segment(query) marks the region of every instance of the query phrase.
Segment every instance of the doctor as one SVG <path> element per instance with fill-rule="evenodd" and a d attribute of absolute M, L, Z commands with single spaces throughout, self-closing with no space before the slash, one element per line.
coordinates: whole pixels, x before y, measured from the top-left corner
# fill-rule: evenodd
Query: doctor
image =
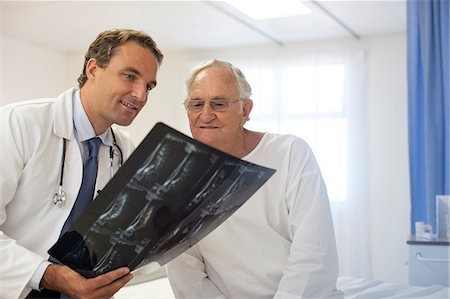
<path fill-rule="evenodd" d="M 95 191 L 102 189 L 120 165 L 134 149 L 130 141 L 117 129 L 112 129 L 111 124 L 129 125 L 147 102 L 148 92 L 156 86 L 156 73 L 164 57 L 152 38 L 143 32 L 131 30 L 113 30 L 100 33 L 86 53 L 83 72 L 78 79 L 79 89 L 71 88 L 56 98 L 28 101 L 1 107 L 0 202 L 0 297 L 4 299 L 25 298 L 59 298 L 62 292 L 71 298 L 109 298 L 129 281 L 132 277 L 128 268 L 121 268 L 87 280 L 68 267 L 48 262 L 47 250 L 56 242 L 77 198 L 83 178 L 83 166 L 87 150 L 83 142 L 96 136 L 101 139 L 98 157 L 98 167 Z"/>

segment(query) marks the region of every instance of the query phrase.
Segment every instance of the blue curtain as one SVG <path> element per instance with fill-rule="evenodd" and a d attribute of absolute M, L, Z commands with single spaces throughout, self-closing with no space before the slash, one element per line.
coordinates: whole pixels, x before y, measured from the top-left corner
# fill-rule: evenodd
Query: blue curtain
<path fill-rule="evenodd" d="M 449 94 L 450 79 L 449 74 L 450 68 L 449 64 L 450 50 L 449 44 L 450 34 L 450 27 L 449 0 L 409 0 L 407 4 L 408 94 L 408 119 L 409 141 L 410 180 L 411 188 L 411 233 L 415 234 L 414 222 L 422 221 L 433 225 L 434 233 L 436 228 L 436 206 L 435 195 L 440 194 L 450 194 L 450 153 L 449 149 L 450 135 L 449 115 L 450 111 Z"/>

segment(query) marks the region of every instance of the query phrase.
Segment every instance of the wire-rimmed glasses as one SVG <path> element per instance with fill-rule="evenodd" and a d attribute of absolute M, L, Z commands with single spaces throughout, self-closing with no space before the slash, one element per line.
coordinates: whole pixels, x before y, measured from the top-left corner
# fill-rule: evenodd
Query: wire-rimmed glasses
<path fill-rule="evenodd" d="M 184 100 L 184 104 L 186 111 L 191 112 L 199 112 L 203 110 L 205 103 L 208 103 L 211 109 L 216 112 L 225 112 L 229 110 L 232 104 L 241 100 L 243 99 L 232 100 L 224 99 L 218 98 L 220 99 L 214 99 L 206 101 L 205 100 L 189 99 Z"/>

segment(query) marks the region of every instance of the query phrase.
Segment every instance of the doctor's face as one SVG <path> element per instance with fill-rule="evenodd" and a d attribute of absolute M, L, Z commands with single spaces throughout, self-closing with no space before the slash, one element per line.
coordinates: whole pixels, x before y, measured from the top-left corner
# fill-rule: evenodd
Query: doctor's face
<path fill-rule="evenodd" d="M 88 96 L 83 100 L 83 89 L 82 96 L 83 105 L 94 128 L 97 134 L 102 133 L 114 123 L 125 126 L 131 124 L 134 119 L 146 103 L 149 91 L 156 86 L 156 76 L 158 67 L 158 63 L 152 52 L 133 41 L 129 41 L 118 48 L 116 53 L 111 59 L 109 63 L 106 67 L 102 68 L 96 63 L 95 59 L 91 59 L 87 65 L 88 84 L 87 89 Z"/>

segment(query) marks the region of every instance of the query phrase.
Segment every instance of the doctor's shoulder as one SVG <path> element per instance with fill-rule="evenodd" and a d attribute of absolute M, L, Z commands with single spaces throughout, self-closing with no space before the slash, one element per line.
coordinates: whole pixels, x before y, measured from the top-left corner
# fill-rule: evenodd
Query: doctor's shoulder
<path fill-rule="evenodd" d="M 2 126 L 6 126 L 23 127 L 23 128 L 28 127 L 28 129 L 32 129 L 32 126 L 40 126 L 44 123 L 48 123 L 49 118 L 53 120 L 55 112 L 55 108 L 56 98 L 47 98 L 45 99 L 39 99 L 22 101 L 8 104 L 0 107 L 0 110 Z"/>
<path fill-rule="evenodd" d="M 42 99 L 37 99 L 20 101 L 7 104 L 0 107 L 2 115 L 3 116 L 10 114 L 14 115 L 19 114 L 25 114 L 29 113 L 32 114 L 36 114 L 43 110 L 54 109 L 53 107 L 56 102 L 56 98 L 40 98 Z"/>

